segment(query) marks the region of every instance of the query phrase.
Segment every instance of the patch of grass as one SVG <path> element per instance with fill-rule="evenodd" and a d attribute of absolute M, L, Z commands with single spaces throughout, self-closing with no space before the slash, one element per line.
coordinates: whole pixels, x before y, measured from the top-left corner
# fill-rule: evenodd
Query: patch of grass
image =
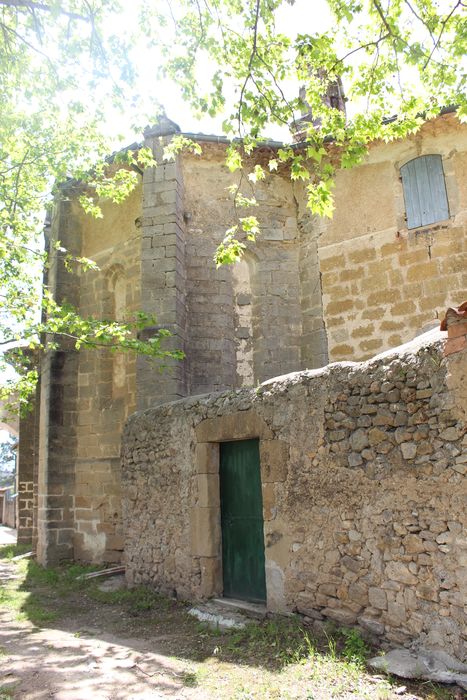
<path fill-rule="evenodd" d="M 255 700 L 257 696 L 252 694 L 252 692 L 244 687 L 243 683 L 241 687 L 236 689 L 235 693 L 232 697 L 232 700 Z"/>
<path fill-rule="evenodd" d="M 365 665 L 366 661 L 370 654 L 370 648 L 363 639 L 358 630 L 350 628 L 343 628 L 341 632 L 344 639 L 344 644 L 342 654 L 344 658 L 363 667 Z"/>
<path fill-rule="evenodd" d="M 14 697 L 15 691 L 17 684 L 13 684 L 8 686 L 4 685 L 0 686 L 0 700 L 9 700 Z"/>
<path fill-rule="evenodd" d="M 198 680 L 196 672 L 187 672 L 189 671 L 181 673 L 181 678 L 182 682 L 185 687 L 197 687 L 198 685 Z"/>
<path fill-rule="evenodd" d="M 360 700 L 393 700 L 397 697 L 415 698 L 410 690 L 396 696 L 393 690 L 403 684 L 401 680 L 375 676 L 366 670 L 365 662 L 371 650 L 356 629 L 339 629 L 336 625 L 326 626 L 323 638 L 315 639 L 311 634 L 309 628 L 297 619 L 275 618 L 225 634 L 219 646 L 217 657 L 223 682 L 221 697 L 231 700 L 290 700 L 302 699 L 311 700 L 354 697 Z M 425 700 L 454 700 L 452 690 L 431 684 L 414 684 L 412 689 L 418 698 Z M 209 691 L 215 692 L 217 686 L 216 675 L 211 673 L 203 686 L 210 698 Z M 225 680 L 224 668 L 228 668 L 229 680 Z"/>
<path fill-rule="evenodd" d="M 106 604 L 123 606 L 129 612 L 134 615 L 153 610 L 168 610 L 173 601 L 160 595 L 155 591 L 149 587 L 141 586 L 129 589 L 123 589 L 115 591 L 100 591 L 97 583 L 93 583 L 88 591 L 89 596 L 96 601 Z"/>
<path fill-rule="evenodd" d="M 28 585 L 32 587 L 45 587 L 56 588 L 60 579 L 60 576 L 57 570 L 53 568 L 45 568 L 41 566 L 34 560 L 27 561 L 23 561 L 19 563 L 19 567 L 25 570 Z"/>
<path fill-rule="evenodd" d="M 14 563 L 16 569 L 23 577 L 10 583 L 0 593 L 0 605 L 16 611 L 22 620 L 27 619 L 39 627 L 54 620 L 67 610 L 67 599 L 73 599 L 73 594 L 82 593 L 97 602 L 121 607 L 130 615 L 136 617 L 152 611 L 167 612 L 175 605 L 180 605 L 169 599 L 159 595 L 152 589 L 142 586 L 135 588 L 108 592 L 100 591 L 98 587 L 104 579 L 84 579 L 82 575 L 103 568 L 95 565 L 67 564 L 55 567 L 45 568 L 32 559 L 25 559 Z M 10 558 L 16 554 L 17 548 L 10 546 L 2 552 Z M 150 621 L 150 615 L 146 620 Z"/>
<path fill-rule="evenodd" d="M 92 627 L 96 618 L 104 631 L 122 628 L 125 635 L 148 636 L 160 635 L 160 650 L 177 664 L 179 681 L 187 688 L 197 688 L 207 700 L 326 700 L 354 697 L 359 700 L 394 700 L 398 696 L 403 700 L 454 700 L 455 696 L 451 689 L 430 683 L 405 682 L 368 673 L 364 665 L 370 649 L 355 629 L 340 629 L 334 624 L 325 625 L 323 631 L 316 634 L 298 617 L 278 617 L 268 618 L 241 630 L 224 631 L 211 629 L 186 614 L 186 604 L 160 595 L 152 589 L 142 586 L 114 591 L 99 591 L 103 578 L 86 580 L 78 577 L 97 568 L 75 564 L 46 569 L 29 559 L 10 564 L 21 577 L 11 579 L 0 591 L 0 604 L 11 609 L 21 619 L 28 619 L 38 626 L 44 626 L 58 617 L 65 620 L 75 612 L 81 628 L 74 637 L 96 635 Z M 0 700 L 12 698 L 11 686 L 5 684 L 0 690 Z M 396 686 L 407 685 L 407 692 L 395 694 Z M 9 547 L 10 556 L 16 551 Z"/>
<path fill-rule="evenodd" d="M 14 612 L 16 619 L 21 621 L 28 620 L 39 627 L 45 623 L 56 619 L 56 614 L 43 606 L 38 598 L 32 593 L 10 584 L 10 585 L 0 587 L 0 606 Z"/>
<path fill-rule="evenodd" d="M 0 559 L 4 559 L 11 560 L 15 556 L 21 555 L 26 553 L 31 550 L 31 546 L 23 544 L 9 544 L 0 547 Z"/>
<path fill-rule="evenodd" d="M 36 626 L 40 628 L 46 624 L 54 621 L 58 618 L 58 614 L 54 611 L 45 609 L 40 601 L 35 600 L 33 596 L 30 596 L 23 605 L 20 612 L 17 616 L 17 619 L 22 620 L 26 619 L 33 623 Z"/>
<path fill-rule="evenodd" d="M 453 696 L 452 691 L 450 688 L 436 684 L 432 682 L 428 681 L 429 682 L 423 682 L 420 684 L 424 691 L 424 700 L 452 700 Z"/>
<path fill-rule="evenodd" d="M 316 650 L 316 643 L 310 632 L 302 626 L 297 618 L 284 619 L 278 618 L 268 620 L 259 624 L 251 624 L 243 629 L 231 633 L 226 646 L 226 650 L 230 656 L 246 661 L 253 658 L 260 663 L 272 664 L 277 668 L 281 668 L 290 664 L 299 663 L 315 654 Z"/>
<path fill-rule="evenodd" d="M 20 610 L 23 604 L 27 598 L 29 594 L 26 592 L 20 591 L 10 585 L 0 587 L 0 606 L 12 610 Z"/>
<path fill-rule="evenodd" d="M 43 567 L 33 560 L 19 562 L 19 566 L 24 568 L 26 576 L 25 583 L 28 587 L 35 588 L 49 588 L 59 595 L 64 595 L 68 593 L 82 589 L 89 585 L 88 581 L 79 577 L 83 574 L 97 570 L 100 568 L 92 565 L 69 564 L 57 567 L 53 567 L 47 568 Z"/>
<path fill-rule="evenodd" d="M 39 628 L 57 619 L 56 604 L 57 598 L 64 596 L 70 591 L 79 589 L 84 584 L 76 579 L 79 573 L 90 570 L 90 567 L 85 567 L 74 565 L 66 567 L 44 568 L 32 559 L 24 559 L 13 563 L 20 577 L 12 580 L 0 588 L 0 605 L 14 612 L 16 619 L 23 621 L 28 620 Z M 23 545 L 9 545 L 0 549 L 0 555 L 9 560 L 18 553 L 18 549 L 29 549 Z"/>

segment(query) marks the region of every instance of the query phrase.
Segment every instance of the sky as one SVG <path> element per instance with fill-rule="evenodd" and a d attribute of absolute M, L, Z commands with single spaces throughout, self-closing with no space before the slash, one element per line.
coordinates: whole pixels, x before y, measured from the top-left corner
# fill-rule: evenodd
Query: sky
<path fill-rule="evenodd" d="M 147 93 L 148 99 L 143 101 L 147 103 L 156 94 L 158 100 L 164 108 L 167 116 L 179 125 L 183 132 L 222 135 L 222 123 L 224 116 L 213 118 L 206 116 L 201 119 L 196 119 L 182 98 L 178 87 L 168 80 L 155 81 L 156 66 L 161 60 L 156 48 L 149 52 L 136 45 L 130 58 L 141 74 L 136 88 L 140 98 Z M 315 32 L 329 30 L 332 26 L 331 16 L 327 4 L 321 0 L 295 0 L 293 5 L 285 4 L 280 7 L 276 15 L 277 25 L 281 32 L 293 38 L 301 31 Z M 136 8 L 141 0 L 125 0 L 123 13 L 114 20 L 114 30 L 119 31 L 126 26 L 130 32 L 132 27 L 136 28 Z M 287 128 L 272 126 L 268 135 L 271 139 L 286 140 L 290 137 Z M 115 116 L 113 126 L 117 125 L 122 134 L 129 128 L 124 114 L 122 118 Z M 297 96 L 299 87 L 298 83 L 288 85 L 291 96 Z M 201 64 L 199 70 L 200 77 L 209 75 L 209 66 Z M 132 141 L 132 134 L 127 130 L 129 140 Z M 206 78 L 206 89 L 210 86 Z"/>
<path fill-rule="evenodd" d="M 135 45 L 131 59 L 142 75 L 137 89 L 141 95 L 147 94 L 154 97 L 155 92 L 159 101 L 165 109 L 167 116 L 178 124 L 183 132 L 222 134 L 222 120 L 225 116 L 214 119 L 207 117 L 197 121 L 183 100 L 177 87 L 168 81 L 156 81 L 155 76 L 160 57 L 155 49 L 149 53 L 140 46 Z M 327 0 L 289 0 L 281 5 L 275 13 L 276 19 L 276 29 L 294 39 L 298 34 L 333 33 L 339 31 L 330 12 Z M 404 19 L 405 27 L 413 40 L 423 43 L 426 49 L 431 49 L 431 41 L 422 25 L 407 8 L 412 6 L 407 3 Z M 124 13 L 115 20 L 120 27 L 134 25 L 137 5 L 145 0 L 123 0 L 125 9 Z M 415 84 L 420 89 L 417 69 L 405 67 L 400 71 L 404 90 Z M 288 141 L 289 135 L 287 127 L 271 126 L 267 134 L 269 138 Z M 367 106 L 366 97 L 347 102 L 347 112 L 350 117 Z M 453 5 L 452 0 L 434 0 L 433 5 L 446 15 L 451 12 Z M 350 56 L 347 62 L 352 64 L 354 68 L 359 66 L 362 59 L 367 60 L 365 52 L 360 51 Z M 206 90 L 209 85 L 209 77 L 212 67 L 201 62 L 199 68 L 199 75 L 206 78 Z M 170 5 L 176 12 L 177 0 L 148 0 L 150 5 Z M 298 82 L 285 85 L 289 97 L 296 97 L 300 86 Z M 357 26 L 361 20 L 360 16 L 358 22 L 353 23 L 347 30 L 360 37 L 362 32 Z M 342 52 L 346 53 L 347 49 L 342 46 Z M 465 61 L 458 60 L 465 66 Z M 344 92 L 346 87 L 344 79 Z"/>

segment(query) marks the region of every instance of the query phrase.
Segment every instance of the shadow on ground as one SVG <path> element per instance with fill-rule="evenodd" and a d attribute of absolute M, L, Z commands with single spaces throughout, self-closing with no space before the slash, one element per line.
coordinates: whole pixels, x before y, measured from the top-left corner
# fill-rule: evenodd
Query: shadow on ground
<path fill-rule="evenodd" d="M 79 575 L 91 569 L 76 564 L 55 569 L 44 569 L 30 558 L 13 565 L 10 558 L 23 548 L 8 546 L 0 548 L 0 602 L 1 612 L 0 646 L 9 652 L 7 674 L 0 689 L 0 698 L 80 700 L 84 697 L 103 698 L 202 698 L 219 697 L 242 700 L 290 697 L 272 693 L 271 679 L 280 674 L 294 686 L 304 683 L 304 694 L 289 696 L 295 698 L 348 698 L 447 700 L 463 698 L 455 690 L 429 683 L 414 685 L 396 693 L 400 680 L 391 683 L 365 673 L 364 660 L 370 650 L 358 634 L 330 626 L 319 636 L 297 618 L 272 618 L 229 633 L 209 629 L 187 614 L 187 603 L 158 595 L 154 590 L 144 587 L 107 592 L 99 590 L 100 579 L 84 581 Z M 306 694 L 312 678 L 318 683 L 320 673 L 324 684 L 325 694 Z M 227 694 L 210 694 L 208 687 L 217 675 Z M 249 690 L 250 674 L 263 685 L 259 695 Z M 347 693 L 347 686 L 362 687 L 362 694 Z M 229 691 L 229 673 L 235 681 Z M 339 682 L 344 690 L 339 694 Z"/>

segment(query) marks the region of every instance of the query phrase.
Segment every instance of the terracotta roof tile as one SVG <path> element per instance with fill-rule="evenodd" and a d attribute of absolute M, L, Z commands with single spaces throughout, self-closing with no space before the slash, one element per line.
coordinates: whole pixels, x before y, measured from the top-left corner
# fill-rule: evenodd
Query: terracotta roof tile
<path fill-rule="evenodd" d="M 465 320 L 467 321 L 467 300 L 458 307 L 449 307 L 446 312 L 445 316 L 441 322 L 440 326 L 440 330 L 445 331 L 448 329 L 448 324 L 454 322 Z"/>

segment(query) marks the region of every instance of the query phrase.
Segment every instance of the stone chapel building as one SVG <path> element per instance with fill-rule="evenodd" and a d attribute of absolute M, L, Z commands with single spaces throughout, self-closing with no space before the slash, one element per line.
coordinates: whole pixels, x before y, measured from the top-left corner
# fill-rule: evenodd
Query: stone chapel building
<path fill-rule="evenodd" d="M 122 205 L 103 204 L 104 219 L 86 218 L 74 197 L 61 202 L 54 215 L 50 232 L 51 241 L 60 240 L 71 252 L 94 259 L 100 270 L 69 275 L 56 255 L 49 274 L 49 283 L 59 301 L 69 300 L 83 314 L 117 319 L 139 309 L 156 316 L 159 325 L 172 331 L 171 347 L 183 350 L 186 357 L 161 373 L 147 359 L 62 348 L 43 359 L 35 411 L 21 421 L 18 462 L 19 484 L 19 542 L 34 541 L 40 563 L 49 564 L 69 558 L 92 562 L 121 562 L 124 548 L 122 525 L 121 438 L 126 420 L 137 410 L 200 394 L 260 386 L 263 381 L 292 372 L 322 367 L 330 362 L 359 361 L 410 340 L 449 305 L 460 305 L 467 297 L 467 126 L 460 124 L 450 111 L 426 123 L 416 135 L 387 144 L 375 142 L 361 166 L 337 173 L 336 208 L 332 221 L 311 216 L 302 186 L 291 181 L 285 168 L 269 175 L 255 187 L 262 233 L 240 264 L 216 270 L 212 254 L 232 220 L 232 202 L 226 189 L 233 179 L 224 164 L 227 142 L 221 137 L 189 134 L 202 148 L 202 156 L 183 152 L 175 161 L 144 172 L 136 189 Z M 160 159 L 162 145 L 177 129 L 168 119 L 145 132 L 145 141 Z M 251 156 L 251 164 L 265 162 L 281 144 L 273 142 L 260 145 Z M 176 455 L 176 442 L 169 449 Z"/>

